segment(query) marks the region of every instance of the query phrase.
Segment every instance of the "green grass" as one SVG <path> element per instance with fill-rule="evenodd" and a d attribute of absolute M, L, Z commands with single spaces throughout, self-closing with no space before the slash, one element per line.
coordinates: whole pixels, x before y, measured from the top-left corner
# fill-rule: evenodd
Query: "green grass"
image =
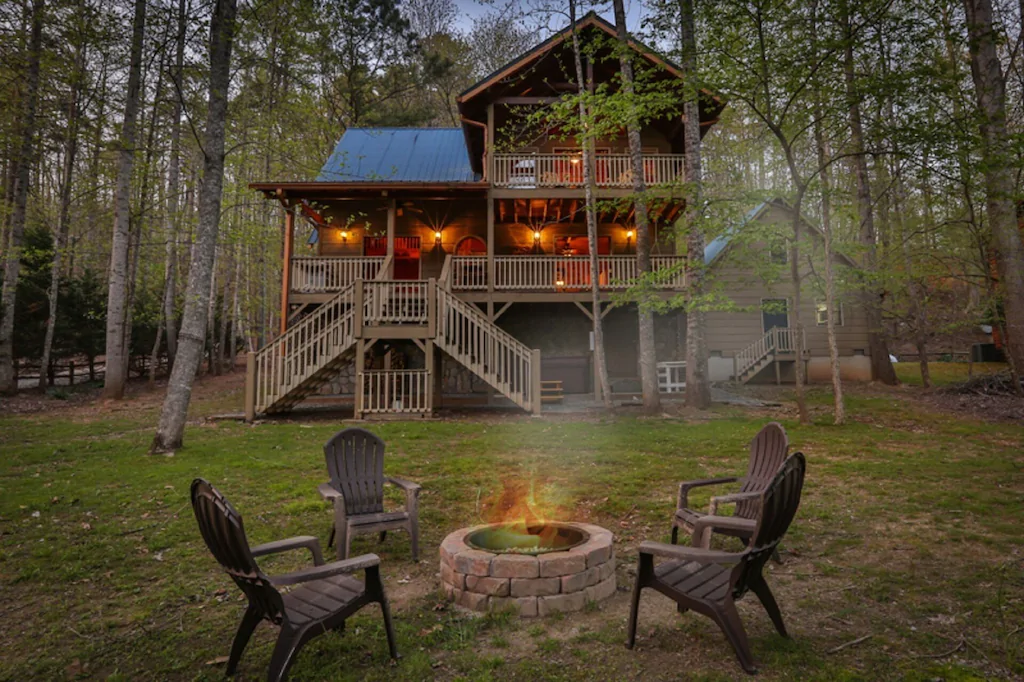
<path fill-rule="evenodd" d="M 929 375 L 934 386 L 944 386 L 960 382 L 967 378 L 969 363 L 943 362 L 929 362 Z M 894 367 L 897 375 L 901 382 L 914 386 L 922 386 L 920 364 L 915 361 L 895 363 Z M 980 375 L 1005 371 L 1008 366 L 1004 363 L 974 363 L 973 368 L 974 375 Z"/>
<path fill-rule="evenodd" d="M 711 621 L 694 614 L 678 615 L 663 596 L 644 594 L 637 650 L 623 648 L 629 596 L 622 591 L 611 600 L 564 618 L 520 621 L 503 613 L 483 618 L 461 614 L 443 603 L 437 579 L 436 546 L 450 530 L 480 521 L 505 479 L 531 481 L 539 501 L 555 515 L 598 523 L 615 531 L 619 587 L 630 587 L 638 541 L 665 538 L 678 480 L 736 473 L 745 468 L 745 444 L 766 420 L 780 419 L 810 464 L 802 508 L 784 544 L 786 564 L 768 569 L 793 639 L 777 636 L 754 598 L 744 599 L 741 611 L 766 680 L 993 679 L 1024 675 L 1024 532 L 1024 426 L 981 422 L 927 411 L 909 392 L 850 387 L 848 426 L 831 426 L 824 389 L 811 390 L 813 424 L 801 427 L 788 407 L 773 412 L 718 408 L 693 421 L 625 415 L 582 419 L 506 417 L 373 424 L 389 446 L 387 471 L 421 482 L 422 563 L 411 564 L 407 537 L 392 533 L 382 545 L 366 535 L 355 539 L 353 553 L 377 552 L 393 603 L 402 661 L 388 662 L 379 613 L 371 607 L 351 620 L 345 635 L 329 634 L 312 641 L 297 658 L 293 679 L 368 680 L 676 680 L 684 670 L 692 679 L 723 680 L 741 677 L 730 649 Z M 243 514 L 252 544 L 298 534 L 328 535 L 330 514 L 314 491 L 325 475 L 320 445 L 342 425 L 325 419 L 270 422 L 253 426 L 224 422 L 189 426 L 185 448 L 172 457 L 146 455 L 156 407 L 120 410 L 59 403 L 61 412 L 0 417 L 0 640 L 4 645 L 0 679 L 217 680 L 224 667 L 206 663 L 226 654 L 243 606 L 238 589 L 218 571 L 196 530 L 188 503 L 188 483 L 198 475 L 212 481 Z M 272 627 L 260 626 L 242 662 L 239 679 L 263 679 L 273 643 Z M 195 414 L 223 411 L 238 395 L 199 391 Z M 269 574 L 299 567 L 307 558 L 298 553 L 265 561 Z M 829 649 L 867 634 L 872 638 L 834 654 Z"/>

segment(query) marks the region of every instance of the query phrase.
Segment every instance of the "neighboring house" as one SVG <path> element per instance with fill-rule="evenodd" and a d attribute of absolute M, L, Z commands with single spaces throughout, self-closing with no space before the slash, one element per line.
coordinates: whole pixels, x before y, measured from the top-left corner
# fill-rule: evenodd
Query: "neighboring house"
<path fill-rule="evenodd" d="M 314 182 L 257 182 L 250 185 L 287 207 L 281 336 L 252 358 L 246 413 L 285 411 L 314 393 L 354 394 L 357 414 L 428 413 L 444 398 L 499 393 L 528 411 L 540 412 L 542 382 L 559 382 L 565 394 L 594 391 L 589 252 L 597 249 L 607 355 L 614 391 L 638 390 L 636 305 L 609 303 L 636 275 L 634 226 L 631 211 L 602 211 L 596 245 L 587 240 L 579 144 L 546 135 L 515 141 L 505 135 L 524 108 L 546 105 L 574 88 L 569 27 L 460 94 L 461 129 L 348 129 Z M 660 199 L 651 214 L 654 233 L 653 267 L 665 272 L 659 294 L 669 299 L 684 289 L 683 256 L 677 256 L 670 228 L 682 210 L 683 126 L 678 116 L 650 122 L 642 131 L 645 179 Z M 788 329 L 789 319 L 777 309 L 772 318 L 752 310 L 708 315 L 713 379 L 785 379 L 796 359 L 786 355 L 789 332 L 772 332 L 767 339 L 774 346 L 762 353 L 771 326 Z M 630 196 L 632 182 L 625 134 L 597 142 L 596 178 L 598 199 Z M 673 312 L 655 320 L 658 361 L 679 361 L 685 356 L 685 313 Z M 852 375 L 867 347 L 862 314 L 846 307 L 841 350 Z M 742 305 L 760 307 L 760 298 L 787 297 L 784 285 L 773 290 L 737 279 L 725 291 Z M 809 300 L 804 315 L 812 368 L 828 355 Z M 744 266 L 733 261 L 725 239 L 708 247 L 708 260 L 729 279 Z M 666 79 L 680 79 L 680 69 L 637 42 L 632 45 Z M 577 22 L 582 39 L 616 32 L 607 22 L 591 13 Z M 596 83 L 612 80 L 617 69 L 614 61 L 596 58 L 586 67 Z M 701 134 L 716 122 L 723 105 L 708 94 L 701 103 Z M 315 228 L 306 256 L 295 250 L 296 214 Z M 758 220 L 784 208 L 780 205 L 749 217 Z"/>

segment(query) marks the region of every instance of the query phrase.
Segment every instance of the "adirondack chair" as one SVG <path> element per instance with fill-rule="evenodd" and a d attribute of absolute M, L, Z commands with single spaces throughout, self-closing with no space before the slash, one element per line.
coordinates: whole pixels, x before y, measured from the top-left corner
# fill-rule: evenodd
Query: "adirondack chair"
<path fill-rule="evenodd" d="M 761 429 L 750 444 L 750 458 L 746 475 L 742 478 L 728 477 L 681 482 L 679 488 L 676 511 L 673 518 L 671 536 L 672 544 L 676 544 L 680 528 L 688 535 L 694 534 L 696 522 L 704 516 L 716 516 L 720 505 L 732 503 L 736 504 L 732 523 L 705 525 L 699 546 L 709 547 L 711 531 L 739 538 L 748 543 L 755 528 L 759 510 L 759 498 L 786 458 L 789 446 L 784 428 L 776 422 L 771 422 Z M 707 514 L 689 507 L 688 493 L 694 488 L 741 482 L 741 490 L 737 493 L 712 497 Z"/>
<path fill-rule="evenodd" d="M 281 628 L 268 671 L 268 681 L 273 682 L 284 680 L 298 652 L 307 641 L 328 630 L 343 630 L 347 618 L 368 604 L 380 603 L 390 654 L 394 658 L 398 658 L 388 601 L 379 575 L 379 557 L 370 553 L 348 560 L 324 564 L 318 540 L 312 536 L 300 536 L 250 547 L 245 534 L 242 518 L 229 502 L 207 481 L 195 478 L 191 487 L 192 506 L 202 535 L 212 554 L 248 598 L 248 605 L 233 642 L 226 670 L 227 675 L 233 675 L 253 631 L 263 619 Z M 310 550 L 315 566 L 278 576 L 266 576 L 255 561 L 256 557 L 302 548 Z M 365 581 L 361 582 L 348 574 L 365 570 Z M 283 595 L 278 588 L 283 586 L 296 586 Z"/>
<path fill-rule="evenodd" d="M 804 455 L 797 452 L 785 462 L 764 491 L 761 498 L 762 512 L 749 546 L 741 553 L 734 553 L 655 542 L 642 542 L 639 548 L 638 576 L 634 586 L 628 630 L 627 648 L 632 649 L 635 643 L 639 603 L 642 589 L 648 586 L 676 601 L 680 612 L 692 610 L 710 617 L 718 624 L 731 644 L 742 667 L 749 673 L 756 673 L 756 667 L 735 602 L 749 590 L 756 594 L 777 630 L 783 637 L 788 637 L 779 608 L 763 574 L 763 568 L 791 523 L 799 505 L 806 466 Z M 655 556 L 668 560 L 655 565 Z"/>
<path fill-rule="evenodd" d="M 361 428 L 349 428 L 336 433 L 323 447 L 330 480 L 317 488 L 321 496 L 332 503 L 334 510 L 334 522 L 328 546 L 336 540 L 337 556 L 338 560 L 347 558 L 350 550 L 351 539 L 354 534 L 379 532 L 381 542 L 385 539 L 387 530 L 404 529 L 410 533 L 413 560 L 418 561 L 418 497 L 421 486 L 407 480 L 383 475 L 385 443 L 374 434 Z M 404 490 L 406 501 L 404 510 L 385 512 L 383 504 L 383 493 L 385 481 Z"/>

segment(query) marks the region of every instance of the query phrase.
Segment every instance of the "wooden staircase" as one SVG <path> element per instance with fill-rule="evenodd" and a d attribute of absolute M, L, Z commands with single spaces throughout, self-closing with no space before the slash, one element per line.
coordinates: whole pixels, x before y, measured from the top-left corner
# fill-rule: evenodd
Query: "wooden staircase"
<path fill-rule="evenodd" d="M 432 400 L 437 373 L 432 369 L 398 371 L 364 370 L 357 354 L 379 339 L 413 339 L 425 350 L 424 340 L 435 345 L 528 413 L 541 411 L 540 351 L 532 350 L 495 325 L 478 308 L 457 298 L 445 284 L 429 280 L 356 280 L 256 353 L 249 353 L 245 397 L 245 418 L 250 421 L 257 415 L 286 412 L 317 391 L 355 358 L 357 375 L 357 414 L 427 414 L 433 409 Z"/>
<path fill-rule="evenodd" d="M 760 338 L 736 354 L 734 361 L 734 373 L 736 381 L 746 384 L 763 370 L 779 359 L 796 359 L 796 329 L 775 327 L 771 329 Z M 806 354 L 806 342 L 803 346 Z"/>

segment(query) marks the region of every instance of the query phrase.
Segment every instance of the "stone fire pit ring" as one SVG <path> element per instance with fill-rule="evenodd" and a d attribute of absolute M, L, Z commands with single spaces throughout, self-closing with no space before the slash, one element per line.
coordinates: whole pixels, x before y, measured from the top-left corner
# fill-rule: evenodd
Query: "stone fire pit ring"
<path fill-rule="evenodd" d="M 448 535 L 440 546 L 440 571 L 442 584 L 446 597 L 461 607 L 479 612 L 511 610 L 524 617 L 546 616 L 552 613 L 581 611 L 588 602 L 600 602 L 612 596 L 616 590 L 615 565 L 612 532 L 592 524 L 566 522 L 559 525 L 577 528 L 588 536 L 585 542 L 565 551 L 553 551 L 536 555 L 512 553 L 498 553 L 472 548 L 466 536 L 489 527 L 485 525 L 460 529 Z"/>

